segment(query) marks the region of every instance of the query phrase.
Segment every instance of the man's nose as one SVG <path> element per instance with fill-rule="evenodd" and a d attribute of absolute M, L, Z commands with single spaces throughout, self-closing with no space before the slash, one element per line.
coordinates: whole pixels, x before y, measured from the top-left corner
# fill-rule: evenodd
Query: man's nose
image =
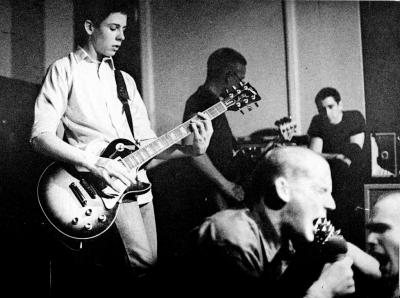
<path fill-rule="evenodd" d="M 122 41 L 126 39 L 125 38 L 124 32 L 121 28 L 119 31 L 119 34 L 117 35 L 117 39 Z"/>
<path fill-rule="evenodd" d="M 336 209 L 336 205 L 334 199 L 330 193 L 325 200 L 325 206 L 323 206 L 327 209 L 332 210 Z"/>
<path fill-rule="evenodd" d="M 367 241 L 368 245 L 374 245 L 378 243 L 377 238 L 377 234 L 373 232 L 369 232 L 367 237 Z"/>

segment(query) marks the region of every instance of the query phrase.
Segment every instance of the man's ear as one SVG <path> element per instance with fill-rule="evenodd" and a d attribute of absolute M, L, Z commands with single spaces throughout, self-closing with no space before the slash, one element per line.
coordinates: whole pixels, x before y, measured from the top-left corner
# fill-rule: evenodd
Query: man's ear
<path fill-rule="evenodd" d="M 94 30 L 94 26 L 92 21 L 90 20 L 86 20 L 84 23 L 85 30 L 88 35 L 92 35 Z"/>
<path fill-rule="evenodd" d="M 290 188 L 288 184 L 288 181 L 283 177 L 279 177 L 275 179 L 274 183 L 276 190 L 276 192 L 278 196 L 282 201 L 286 203 L 290 201 Z"/>

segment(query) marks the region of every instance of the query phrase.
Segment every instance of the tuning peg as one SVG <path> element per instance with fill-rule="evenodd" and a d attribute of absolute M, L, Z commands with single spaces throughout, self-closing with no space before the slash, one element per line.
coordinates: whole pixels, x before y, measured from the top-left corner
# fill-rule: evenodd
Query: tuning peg
<path fill-rule="evenodd" d="M 235 91 L 237 88 L 237 87 L 233 85 L 232 87 Z"/>
<path fill-rule="evenodd" d="M 244 86 L 244 82 L 242 81 L 240 81 L 239 84 L 243 87 Z"/>
<path fill-rule="evenodd" d="M 258 103 L 256 101 L 255 106 L 258 107 L 259 107 Z"/>
<path fill-rule="evenodd" d="M 243 110 L 240 110 L 241 114 L 244 115 L 244 114 Z"/>
<path fill-rule="evenodd" d="M 248 111 L 252 111 L 252 107 L 250 106 L 246 107 L 248 108 Z"/>

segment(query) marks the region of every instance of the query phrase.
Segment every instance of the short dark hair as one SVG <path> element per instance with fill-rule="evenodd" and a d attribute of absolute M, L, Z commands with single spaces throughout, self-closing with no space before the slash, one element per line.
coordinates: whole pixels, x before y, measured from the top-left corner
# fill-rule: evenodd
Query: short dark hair
<path fill-rule="evenodd" d="M 87 42 L 87 35 L 84 29 L 84 24 L 86 20 L 90 20 L 94 26 L 98 27 L 110 14 L 114 13 L 119 12 L 128 16 L 129 4 L 124 0 L 74 0 L 75 27 L 75 44 L 82 46 Z"/>
<path fill-rule="evenodd" d="M 245 66 L 247 62 L 243 55 L 231 48 L 225 48 L 221 48 L 213 52 L 209 57 L 207 63 L 207 78 L 212 79 L 220 76 L 223 71 L 227 68 L 233 65 L 238 63 Z"/>
<path fill-rule="evenodd" d="M 315 98 L 315 103 L 318 107 L 322 101 L 328 97 L 333 97 L 336 102 L 338 103 L 341 101 L 341 97 L 339 93 L 335 88 L 329 87 L 325 87 L 318 92 Z"/>
<path fill-rule="evenodd" d="M 118 12 L 123 14 L 128 15 L 128 5 L 127 1 L 123 0 L 84 0 L 83 5 L 83 21 L 88 20 L 93 22 L 94 26 L 98 27 L 102 21 L 104 21 L 110 14 L 114 13 L 118 13 Z"/>

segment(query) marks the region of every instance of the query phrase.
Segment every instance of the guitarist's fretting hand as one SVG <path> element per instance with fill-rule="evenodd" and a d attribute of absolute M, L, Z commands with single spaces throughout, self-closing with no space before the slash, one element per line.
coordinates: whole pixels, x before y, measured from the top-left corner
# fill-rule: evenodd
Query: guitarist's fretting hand
<path fill-rule="evenodd" d="M 193 118 L 190 123 L 192 131 L 194 135 L 192 149 L 192 155 L 195 156 L 201 155 L 205 153 L 208 147 L 213 131 L 212 123 L 210 118 L 207 114 L 200 112 L 196 115 L 200 118 Z"/>
<path fill-rule="evenodd" d="M 108 185 L 116 191 L 121 192 L 125 190 L 129 185 L 136 183 L 135 178 L 128 170 L 125 166 L 116 160 L 102 157 L 98 157 L 95 163 L 89 169 L 92 173 L 98 177 L 103 179 Z"/>

